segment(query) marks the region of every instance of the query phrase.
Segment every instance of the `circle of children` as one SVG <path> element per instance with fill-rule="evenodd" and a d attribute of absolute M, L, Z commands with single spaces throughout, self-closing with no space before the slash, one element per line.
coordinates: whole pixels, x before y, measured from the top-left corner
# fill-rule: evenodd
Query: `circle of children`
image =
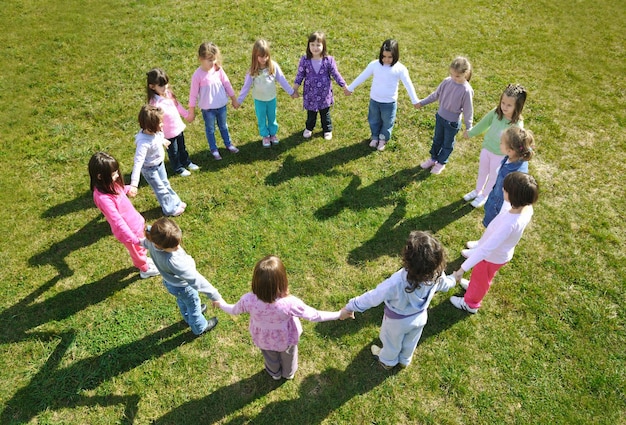
<path fill-rule="evenodd" d="M 450 297 L 453 306 L 469 313 L 477 313 L 498 269 L 511 260 L 515 248 L 531 218 L 538 195 L 537 182 L 527 173 L 534 146 L 533 133 L 524 129 L 521 114 L 527 93 L 521 85 L 510 84 L 503 90 L 497 106 L 472 127 L 473 112 L 470 62 L 464 57 L 456 57 L 449 66 L 449 74 L 429 96 L 419 101 L 406 67 L 400 63 L 398 43 L 392 39 L 384 41 L 379 54 L 349 86 L 344 82 L 333 57 L 327 54 L 325 34 L 315 31 L 308 39 L 306 53 L 300 59 L 294 85 L 290 86 L 277 63 L 272 60 L 268 42 L 260 39 L 253 45 L 250 68 L 238 98 L 221 64 L 220 51 L 214 43 L 203 43 L 198 50 L 199 67 L 192 75 L 188 111 L 183 107 L 169 88 L 167 74 L 159 68 L 147 72 L 147 105 L 141 108 L 138 119 L 141 130 L 135 136 L 136 149 L 130 184 L 125 185 L 118 163 L 111 155 L 101 152 L 94 154 L 89 163 L 90 183 L 95 203 L 110 224 L 113 234 L 127 249 L 142 278 L 160 275 L 167 290 L 175 297 L 182 316 L 195 335 L 201 336 L 217 325 L 217 317 L 206 320 L 199 293 L 205 293 L 215 306 L 232 315 L 246 313 L 250 315 L 249 329 L 253 342 L 263 353 L 265 370 L 275 380 L 292 379 L 298 367 L 298 343 L 302 330 L 299 318 L 315 322 L 354 318 L 354 312 L 361 312 L 384 303 L 384 315 L 380 331 L 382 346 L 372 345 L 370 350 L 384 368 L 409 366 L 427 319 L 427 309 L 435 293 L 449 290 L 458 282 L 466 291 L 463 297 Z M 196 106 L 201 110 L 210 151 L 215 160 L 221 160 L 215 137 L 215 122 L 227 150 L 233 154 L 238 152 L 230 137 L 226 118 L 228 98 L 236 110 L 251 90 L 263 148 L 279 144 L 276 116 L 276 81 L 293 98 L 299 97 L 298 88 L 303 83 L 303 104 L 307 114 L 303 138 L 311 138 L 319 113 L 324 139 L 331 140 L 333 127 L 330 112 L 333 101 L 331 78 L 349 95 L 372 75 L 368 115 L 371 137 L 369 147 L 383 151 L 392 134 L 396 113 L 399 81 L 403 83 L 414 107 L 418 109 L 435 101 L 439 102 L 430 156 L 420 166 L 436 175 L 443 171 L 453 150 L 462 115 L 465 123 L 464 138 L 484 135 L 475 188 L 462 197 L 476 207 L 484 207 L 484 234 L 461 251 L 466 260 L 450 275 L 445 274 L 445 252 L 439 241 L 427 232 L 415 231 L 410 233 L 402 252 L 402 268 L 371 290 L 350 300 L 339 312 L 318 311 L 289 293 L 286 269 L 279 257 L 270 255 L 258 261 L 253 271 L 251 289 L 234 304 L 228 304 L 216 289 L 197 270 L 194 260 L 181 246 L 182 229 L 172 220 L 164 216 L 148 226 L 126 196 L 135 197 L 141 174 L 153 190 L 165 216 L 179 216 L 187 206 L 170 186 L 164 164 L 164 145 L 167 149 L 171 171 L 183 177 L 200 168 L 191 162 L 185 145 L 183 116 L 190 122 L 194 120 Z M 462 276 L 472 269 L 469 281 Z"/>

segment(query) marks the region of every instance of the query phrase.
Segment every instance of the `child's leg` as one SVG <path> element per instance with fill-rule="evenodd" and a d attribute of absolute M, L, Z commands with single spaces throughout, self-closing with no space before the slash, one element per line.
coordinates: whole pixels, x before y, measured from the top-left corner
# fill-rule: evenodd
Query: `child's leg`
<path fill-rule="evenodd" d="M 379 355 L 379 361 L 385 365 L 393 367 L 398 363 L 398 356 L 402 348 L 402 341 L 405 333 L 403 327 L 400 322 L 403 320 L 389 319 L 385 314 L 381 327 L 379 335 L 383 346 Z"/>
<path fill-rule="evenodd" d="M 430 151 L 431 158 L 436 161 L 441 151 L 443 145 L 444 135 L 445 130 L 444 125 L 445 120 L 437 113 L 436 116 L 435 128 L 433 138 L 433 142 Z"/>
<path fill-rule="evenodd" d="M 296 372 L 298 368 L 298 345 L 292 345 L 286 350 L 280 353 L 280 359 L 282 374 L 283 377 L 287 379 L 292 379 Z"/>
<path fill-rule="evenodd" d="M 215 135 L 215 127 L 216 115 L 215 110 L 209 110 L 202 110 L 202 115 L 204 120 L 205 126 L 205 132 L 209 146 L 210 151 L 214 151 L 217 150 Z"/>
<path fill-rule="evenodd" d="M 389 141 L 391 137 L 393 128 L 395 121 L 397 109 L 397 105 L 396 101 L 391 103 L 379 103 L 380 107 L 382 124 L 379 136 L 379 140 Z"/>
<path fill-rule="evenodd" d="M 268 129 L 270 136 L 275 136 L 278 132 L 279 126 L 277 122 L 277 100 L 275 97 L 274 99 L 266 102 L 267 104 L 266 115 L 267 113 L 267 121 Z"/>
<path fill-rule="evenodd" d="M 184 132 L 182 132 L 176 137 L 178 146 L 178 156 L 180 163 L 183 167 L 187 167 L 191 162 L 186 146 Z"/>
<path fill-rule="evenodd" d="M 372 140 L 377 140 L 381 132 L 382 126 L 382 121 L 380 108 L 379 106 L 380 104 L 372 99 L 370 99 L 368 113 L 368 122 L 370 127 Z"/>
<path fill-rule="evenodd" d="M 280 356 L 281 352 L 270 350 L 265 350 L 261 349 L 261 352 L 264 358 L 264 363 L 265 369 L 269 375 L 278 380 L 282 376 Z"/>
<path fill-rule="evenodd" d="M 495 184 L 500 166 L 502 161 L 503 157 L 502 155 L 498 155 L 488 152 L 489 157 L 488 164 L 488 175 L 487 179 L 486 184 L 483 190 L 483 195 L 488 196 L 491 192 Z"/>
<path fill-rule="evenodd" d="M 231 145 L 232 141 L 231 140 L 227 123 L 227 107 L 226 105 L 216 110 L 216 117 L 219 130 L 225 146 L 227 147 Z"/>
<path fill-rule="evenodd" d="M 167 178 L 167 174 L 163 162 L 158 166 L 142 168 L 142 174 L 153 190 L 161 207 L 164 214 L 167 215 L 173 215 L 181 204 L 181 200 L 171 187 Z"/>
<path fill-rule="evenodd" d="M 307 130 L 312 131 L 315 127 L 317 119 L 317 111 L 311 111 L 307 110 L 307 118 L 306 122 L 305 127 Z"/>
<path fill-rule="evenodd" d="M 207 328 L 208 324 L 201 311 L 201 302 L 198 291 L 189 286 L 179 287 L 166 283 L 165 284 L 166 288 L 172 295 L 176 296 L 177 301 L 182 317 L 188 324 L 195 335 L 199 335 Z"/>
<path fill-rule="evenodd" d="M 129 252 L 133 265 L 141 271 L 145 272 L 149 269 L 149 265 L 147 259 L 147 250 L 143 247 L 139 245 L 136 245 L 130 242 L 124 242 L 123 244 Z"/>
<path fill-rule="evenodd" d="M 448 159 L 453 150 L 455 142 L 455 137 L 459 130 L 460 126 L 460 122 L 451 122 L 444 119 L 437 114 L 437 119 L 441 121 L 441 127 L 443 130 L 443 137 L 441 143 L 441 147 L 439 152 L 435 159 L 438 163 L 442 164 L 446 164 L 448 161 Z"/>
<path fill-rule="evenodd" d="M 399 363 L 404 366 L 407 366 L 411 363 L 414 352 L 421 337 L 424 325 L 414 326 L 416 325 L 409 325 L 411 326 L 406 333 L 402 342 L 402 348 L 399 354 L 398 359 Z M 420 317 L 419 322 L 424 321 Z"/>
<path fill-rule="evenodd" d="M 324 133 L 332 132 L 333 129 L 331 116 L 330 111 L 330 107 L 328 108 L 324 108 L 319 111 L 322 128 Z"/>
<path fill-rule="evenodd" d="M 180 150 L 179 139 L 180 135 L 173 138 L 169 138 L 170 144 L 167 149 L 167 153 L 169 158 L 170 166 L 172 170 L 175 174 L 179 174 L 183 172 L 184 168 L 180 159 Z"/>
<path fill-rule="evenodd" d="M 255 114 L 256 114 L 259 131 L 261 137 L 267 137 L 270 135 L 267 123 L 267 111 L 266 113 L 267 106 L 267 102 L 262 101 L 254 99 L 255 110 Z"/>
<path fill-rule="evenodd" d="M 489 176 L 489 150 L 482 148 L 480 154 L 479 161 L 478 176 L 476 181 L 476 185 L 475 189 L 478 195 L 479 194 L 483 193 L 483 190 Z"/>
<path fill-rule="evenodd" d="M 482 300 L 487 293 L 492 283 L 493 278 L 497 271 L 505 264 L 496 264 L 481 260 L 472 270 L 468 288 L 464 296 L 464 299 L 467 305 L 472 308 L 480 308 Z"/>

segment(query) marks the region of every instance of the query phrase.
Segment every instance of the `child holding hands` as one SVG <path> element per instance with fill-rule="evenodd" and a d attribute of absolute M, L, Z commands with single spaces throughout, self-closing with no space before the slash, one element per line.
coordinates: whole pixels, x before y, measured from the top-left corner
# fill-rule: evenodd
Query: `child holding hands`
<path fill-rule="evenodd" d="M 453 275 L 446 276 L 444 271 L 446 264 L 444 250 L 440 242 L 427 232 L 413 231 L 409 236 L 403 251 L 403 267 L 375 288 L 356 298 L 352 298 L 344 308 L 349 312 L 361 312 L 384 303 L 384 316 L 380 331 L 380 338 L 383 344 L 382 348 L 376 345 L 371 346 L 372 354 L 378 358 L 381 365 L 386 369 L 390 369 L 399 364 L 403 368 L 410 364 L 428 317 L 427 309 L 436 292 L 446 292 L 456 284 Z"/>
<path fill-rule="evenodd" d="M 220 308 L 227 313 L 235 315 L 246 313 L 250 314 L 249 330 L 254 344 L 261 350 L 264 358 L 265 370 L 274 380 L 287 379 L 293 379 L 298 366 L 298 342 L 302 333 L 302 328 L 299 318 L 315 322 L 327 321 L 354 317 L 352 313 L 344 310 L 335 312 L 319 311 L 307 305 L 303 301 L 289 293 L 288 281 L 285 266 L 278 257 L 270 255 L 258 261 L 253 271 L 252 284 L 252 291 L 243 295 L 237 303 L 233 305 L 227 303 L 223 300 L 214 301 L 213 305 Z"/>

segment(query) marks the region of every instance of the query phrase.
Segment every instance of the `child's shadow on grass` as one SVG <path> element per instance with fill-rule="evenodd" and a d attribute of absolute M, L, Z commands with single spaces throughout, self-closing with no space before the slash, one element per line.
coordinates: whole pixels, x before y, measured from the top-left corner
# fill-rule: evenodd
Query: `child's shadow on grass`
<path fill-rule="evenodd" d="M 70 409 L 80 406 L 112 406 L 122 404 L 126 407 L 119 423 L 132 424 L 138 410 L 139 395 L 133 394 L 120 396 L 111 394 L 91 396 L 82 394 L 95 389 L 108 380 L 131 370 L 147 361 L 157 358 L 187 342 L 192 340 L 191 332 L 182 332 L 189 327 L 181 321 L 134 342 L 116 347 L 102 354 L 74 362 L 67 366 L 61 366 L 68 350 L 74 345 L 75 332 L 71 331 L 56 335 L 60 340 L 54 352 L 48 357 L 46 362 L 24 387 L 20 388 L 5 405 L 0 417 L 0 423 L 27 423 L 43 411 Z"/>
<path fill-rule="evenodd" d="M 289 180 L 296 177 L 308 177 L 322 174 L 326 174 L 336 166 L 364 157 L 374 152 L 366 147 L 362 141 L 358 143 L 343 147 L 304 161 L 296 161 L 292 155 L 288 156 L 284 161 L 281 168 L 277 171 L 272 173 L 267 176 L 265 181 L 267 185 L 276 186 Z"/>
<path fill-rule="evenodd" d="M 348 262 L 353 265 L 357 265 L 363 262 L 385 255 L 393 255 L 397 254 L 411 231 L 416 230 L 427 230 L 435 233 L 449 224 L 471 212 L 474 208 L 463 200 L 459 200 L 429 213 L 403 221 L 406 214 L 406 200 L 402 199 L 388 218 L 379 228 L 377 232 L 372 238 L 350 252 L 348 258 Z"/>

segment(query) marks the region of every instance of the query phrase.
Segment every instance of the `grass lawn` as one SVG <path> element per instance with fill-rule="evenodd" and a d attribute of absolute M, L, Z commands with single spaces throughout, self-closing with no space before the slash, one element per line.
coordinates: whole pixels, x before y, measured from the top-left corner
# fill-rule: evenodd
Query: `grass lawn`
<path fill-rule="evenodd" d="M 626 241 L 624 179 L 626 172 L 626 86 L 624 82 L 626 9 L 618 1 L 435 1 L 222 1 L 8 0 L 1 5 L 0 138 L 3 272 L 0 305 L 0 424 L 283 424 L 603 424 L 626 423 L 625 324 Z M 299 369 L 293 381 L 274 382 L 262 369 L 262 356 L 250 341 L 247 316 L 230 316 L 214 310 L 221 321 L 214 331 L 196 340 L 180 321 L 177 305 L 157 278 L 142 280 L 90 197 L 87 163 L 94 151 L 106 150 L 119 160 L 128 183 L 132 166 L 138 110 L 145 101 L 145 74 L 151 67 L 164 67 L 178 96 L 185 104 L 200 42 L 213 40 L 222 50 L 225 69 L 237 92 L 242 88 L 253 42 L 261 36 L 272 42 L 273 56 L 292 83 L 310 31 L 323 30 L 343 77 L 350 83 L 377 54 L 383 39 L 396 37 L 420 99 L 435 90 L 456 55 L 466 55 L 473 64 L 475 122 L 495 106 L 504 87 L 511 82 L 522 83 L 530 93 L 524 110 L 525 126 L 536 134 L 537 154 L 528 167 L 542 188 L 535 214 L 510 263 L 501 270 L 478 315 L 467 315 L 447 302 L 460 288 L 436 296 L 412 365 L 404 371 L 380 369 L 368 348 L 378 340 L 382 306 L 358 315 L 354 322 L 303 323 Z M 183 231 L 183 244 L 204 274 L 230 303 L 248 291 L 255 261 L 270 253 L 280 256 L 287 267 L 291 292 L 316 308 L 335 311 L 400 268 L 400 251 L 411 229 L 431 230 L 447 248 L 449 272 L 458 267 L 464 242 L 482 235 L 482 214 L 460 198 L 474 186 L 482 137 L 459 139 L 447 169 L 438 177 L 421 170 L 418 164 L 428 156 L 437 104 L 415 111 L 401 85 L 394 136 L 383 153 L 368 148 L 367 108 L 371 79 L 346 98 L 335 85 L 334 139 L 324 142 L 318 125 L 310 142 L 301 137 L 306 115 L 301 101 L 278 93 L 279 146 L 262 149 L 250 95 L 240 109 L 227 111 L 231 135 L 241 152 L 217 162 L 209 154 L 201 116 L 185 129 L 188 151 L 201 170 L 186 178 L 171 177 L 171 185 L 190 206 L 177 220 Z M 149 223 L 162 215 L 150 187 L 143 183 L 133 203 Z"/>

